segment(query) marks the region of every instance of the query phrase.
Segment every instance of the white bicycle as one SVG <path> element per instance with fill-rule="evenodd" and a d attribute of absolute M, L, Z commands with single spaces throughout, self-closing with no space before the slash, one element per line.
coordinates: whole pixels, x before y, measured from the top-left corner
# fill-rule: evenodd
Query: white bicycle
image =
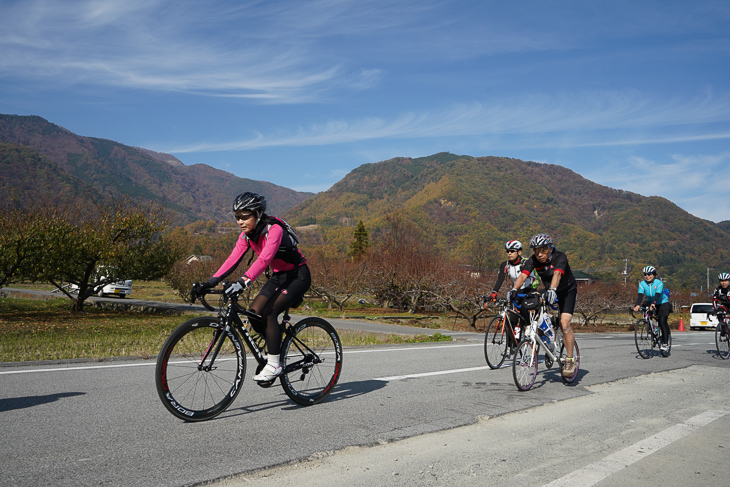
<path fill-rule="evenodd" d="M 562 376 L 562 372 L 567 356 L 567 351 L 563 339 L 562 331 L 559 325 L 555 326 L 548 311 L 548 305 L 540 293 L 534 292 L 527 295 L 522 304 L 530 313 L 530 322 L 516 351 L 513 364 L 513 375 L 515 383 L 519 390 L 524 391 L 529 390 L 533 385 L 536 379 L 538 366 L 538 355 L 541 348 L 544 352 L 544 361 L 547 368 L 552 368 L 554 362 L 558 363 L 563 381 L 568 384 L 573 383 L 577 377 L 579 372 L 580 358 L 579 347 L 574 339 L 573 355 L 575 362 L 575 372 L 569 377 Z"/>

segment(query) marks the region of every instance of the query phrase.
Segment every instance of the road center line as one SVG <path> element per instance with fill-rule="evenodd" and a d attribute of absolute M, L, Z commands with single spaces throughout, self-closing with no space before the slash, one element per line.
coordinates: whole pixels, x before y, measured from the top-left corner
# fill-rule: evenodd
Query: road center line
<path fill-rule="evenodd" d="M 388 381 L 401 380 L 411 378 L 415 378 L 431 376 L 457 373 L 490 369 L 490 367 L 486 366 L 479 367 L 474 367 L 470 368 L 456 369 L 423 373 L 405 375 L 384 377 L 379 378 L 375 378 L 372 380 L 384 381 Z"/>
<path fill-rule="evenodd" d="M 0 371 L 0 375 L 7 375 L 29 373 L 52 372 L 58 372 L 101 369 L 108 368 L 137 367 L 144 366 L 155 366 L 157 362 L 140 363 L 95 365 L 48 368 Z M 484 346 L 481 344 L 459 344 L 457 345 L 443 345 L 423 347 L 406 347 L 379 349 L 357 350 L 345 350 L 344 354 L 385 352 L 423 350 L 431 350 L 439 348 L 479 347 Z M 250 353 L 246 353 L 247 360 L 253 360 L 254 358 Z M 232 359 L 223 359 L 226 360 L 234 360 Z"/>
<path fill-rule="evenodd" d="M 668 428 L 655 435 L 648 437 L 601 460 L 569 474 L 545 485 L 544 487 L 589 487 L 659 450 L 703 427 L 727 414 L 728 411 L 709 410 L 690 418 L 686 421 Z"/>

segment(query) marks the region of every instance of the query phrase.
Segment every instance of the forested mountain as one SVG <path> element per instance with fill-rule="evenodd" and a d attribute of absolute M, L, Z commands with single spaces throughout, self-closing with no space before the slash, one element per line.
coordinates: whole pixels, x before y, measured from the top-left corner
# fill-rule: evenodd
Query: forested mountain
<path fill-rule="evenodd" d="M 347 248 L 358 220 L 362 220 L 370 233 L 376 236 L 383 229 L 387 215 L 399 215 L 416 225 L 423 237 L 438 250 L 467 263 L 476 263 L 485 248 L 489 251 L 488 265 L 504 259 L 503 242 L 510 239 L 519 239 L 526 245 L 533 234 L 543 232 L 552 234 L 558 248 L 569 253 L 573 268 L 615 277 L 623 270 L 627 260 L 632 279 L 638 279 L 640 268 L 647 264 L 656 265 L 664 276 L 671 276 L 678 285 L 693 283 L 698 276 L 704 278 L 707 267 L 730 269 L 729 235 L 726 227 L 694 217 L 664 198 L 643 196 L 598 185 L 563 167 L 498 157 L 474 157 L 440 153 L 423 159 L 397 158 L 358 167 L 330 189 L 304 202 L 285 215 L 294 225 L 316 225 L 322 240 L 343 250 Z"/>
<path fill-rule="evenodd" d="M 41 179 L 45 188 L 67 188 L 93 201 L 102 198 L 114 199 L 125 194 L 135 200 L 147 200 L 159 203 L 175 213 L 175 223 L 186 223 L 197 220 L 229 221 L 231 217 L 230 205 L 235 195 L 243 191 L 253 191 L 266 195 L 273 213 L 281 214 L 310 197 L 312 193 L 302 193 L 266 182 L 244 179 L 203 164 L 187 166 L 172 156 L 121 144 L 110 140 L 79 136 L 38 116 L 0 115 L 0 149 L 3 192 L 10 189 L 33 188 Z"/>
<path fill-rule="evenodd" d="M 175 225 L 198 220 L 230 221 L 230 200 L 242 190 L 254 191 L 268 196 L 270 213 L 283 216 L 299 229 L 306 247 L 318 246 L 344 256 L 359 220 L 363 221 L 373 243 L 396 221 L 408 222 L 408 231 L 420 233 L 420 241 L 434 252 L 467 264 L 492 268 L 504 258 L 503 241 L 515 238 L 526 244 L 534 233 L 545 232 L 552 234 L 559 249 L 568 252 L 573 267 L 605 277 L 617 277 L 627 265 L 631 281 L 638 279 L 642 266 L 652 264 L 675 285 L 697 286 L 705 281 L 707 268 L 730 271 L 730 220 L 715 224 L 690 215 L 666 199 L 617 190 L 596 184 L 561 166 L 495 157 L 473 157 L 443 153 L 421 158 L 397 158 L 358 167 L 329 190 L 318 194 L 301 193 L 266 182 L 243 179 L 202 164 L 187 166 L 172 156 L 101 139 L 79 136 L 38 116 L 0 115 L 0 188 L 4 196 L 12 192 L 34 198 L 96 202 L 127 195 L 135 199 L 155 201 L 176 212 Z"/>

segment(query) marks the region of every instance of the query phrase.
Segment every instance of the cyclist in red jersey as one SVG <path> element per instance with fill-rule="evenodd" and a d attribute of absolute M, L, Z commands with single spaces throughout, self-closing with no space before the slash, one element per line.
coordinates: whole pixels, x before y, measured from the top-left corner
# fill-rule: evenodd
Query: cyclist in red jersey
<path fill-rule="evenodd" d="M 298 304 L 311 284 L 311 277 L 305 258 L 298 249 L 284 222 L 265 213 L 266 201 L 264 197 L 255 193 L 246 192 L 239 195 L 235 200 L 233 206 L 236 220 L 242 232 L 231 254 L 218 271 L 206 282 L 201 285 L 203 291 L 214 287 L 233 272 L 242 260 L 245 253 L 251 247 L 258 257 L 243 275 L 225 288 L 226 295 L 238 295 L 263 273 L 268 266 L 274 274 L 264 285 L 259 293 L 252 301 L 251 310 L 262 316 L 263 323 L 251 323 L 265 336 L 268 355 L 266 366 L 252 378 L 256 381 L 268 382 L 279 376 L 282 372 L 280 360 L 282 333 L 277 317 L 285 310 Z"/>

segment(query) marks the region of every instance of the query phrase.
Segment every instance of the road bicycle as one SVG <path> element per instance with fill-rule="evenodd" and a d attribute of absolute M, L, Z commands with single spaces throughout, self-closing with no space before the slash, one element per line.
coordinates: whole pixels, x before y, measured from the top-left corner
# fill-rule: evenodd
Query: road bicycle
<path fill-rule="evenodd" d="M 510 303 L 509 300 L 503 298 L 498 300 L 495 304 L 501 308 L 497 316 L 492 319 L 487 327 L 485 335 L 484 350 L 486 361 L 491 369 L 496 369 L 500 368 L 506 359 L 512 356 L 513 352 L 520 340 L 521 331 L 526 328 L 524 320 L 514 303 Z"/>
<path fill-rule="evenodd" d="M 557 361 L 563 381 L 567 384 L 573 383 L 578 376 L 580 363 L 580 355 L 579 348 L 575 339 L 572 355 L 575 361 L 575 371 L 569 378 L 562 375 L 567 356 L 567 350 L 563 338 L 562 330 L 558 323 L 553 323 L 548 311 L 548 306 L 544 298 L 538 293 L 529 293 L 521 305 L 530 311 L 530 322 L 516 351 L 513 363 L 513 377 L 518 390 L 527 391 L 532 387 L 537 377 L 538 363 L 538 357 L 541 347 L 544 352 L 544 363 L 549 370 Z M 551 309 L 557 309 L 556 305 Z"/>
<path fill-rule="evenodd" d="M 229 297 L 220 290 L 209 290 L 204 293 L 194 289 L 193 301 L 197 297 L 206 309 L 218 312 L 218 316 L 197 317 L 187 321 L 174 330 L 165 342 L 157 358 L 156 373 L 157 392 L 166 409 L 175 416 L 186 421 L 204 421 L 215 417 L 227 409 L 242 389 L 246 370 L 245 343 L 257 363 L 256 374 L 268 363 L 263 351 L 264 339 L 251 324 L 261 322 L 262 317 L 239 305 L 235 296 Z M 342 345 L 338 334 L 331 324 L 319 317 L 309 317 L 292 324 L 287 309 L 281 323 L 284 333 L 281 355 L 282 374 L 279 378 L 284 392 L 295 403 L 305 406 L 319 403 L 327 398 L 337 383 L 341 373 L 342 361 Z M 217 310 L 205 300 L 207 293 L 221 295 Z M 256 382 L 265 389 L 275 383 L 276 378 L 266 382 Z"/>
<path fill-rule="evenodd" d="M 715 331 L 715 340 L 718 353 L 721 359 L 725 360 L 730 358 L 730 324 L 728 318 L 727 312 L 721 309 L 718 309 L 708 313 L 708 321 L 711 314 L 717 316 L 718 320 L 718 324 Z"/>
<path fill-rule="evenodd" d="M 652 357 L 654 348 L 658 348 L 662 356 L 666 357 L 670 355 L 672 338 L 671 337 L 671 331 L 667 339 L 667 345 L 666 350 L 661 348 L 661 333 L 654 310 L 645 306 L 640 308 L 643 316 L 637 320 L 635 327 L 635 342 L 638 353 L 644 359 L 648 359 Z M 635 319 L 634 313 L 632 308 L 631 313 Z"/>

